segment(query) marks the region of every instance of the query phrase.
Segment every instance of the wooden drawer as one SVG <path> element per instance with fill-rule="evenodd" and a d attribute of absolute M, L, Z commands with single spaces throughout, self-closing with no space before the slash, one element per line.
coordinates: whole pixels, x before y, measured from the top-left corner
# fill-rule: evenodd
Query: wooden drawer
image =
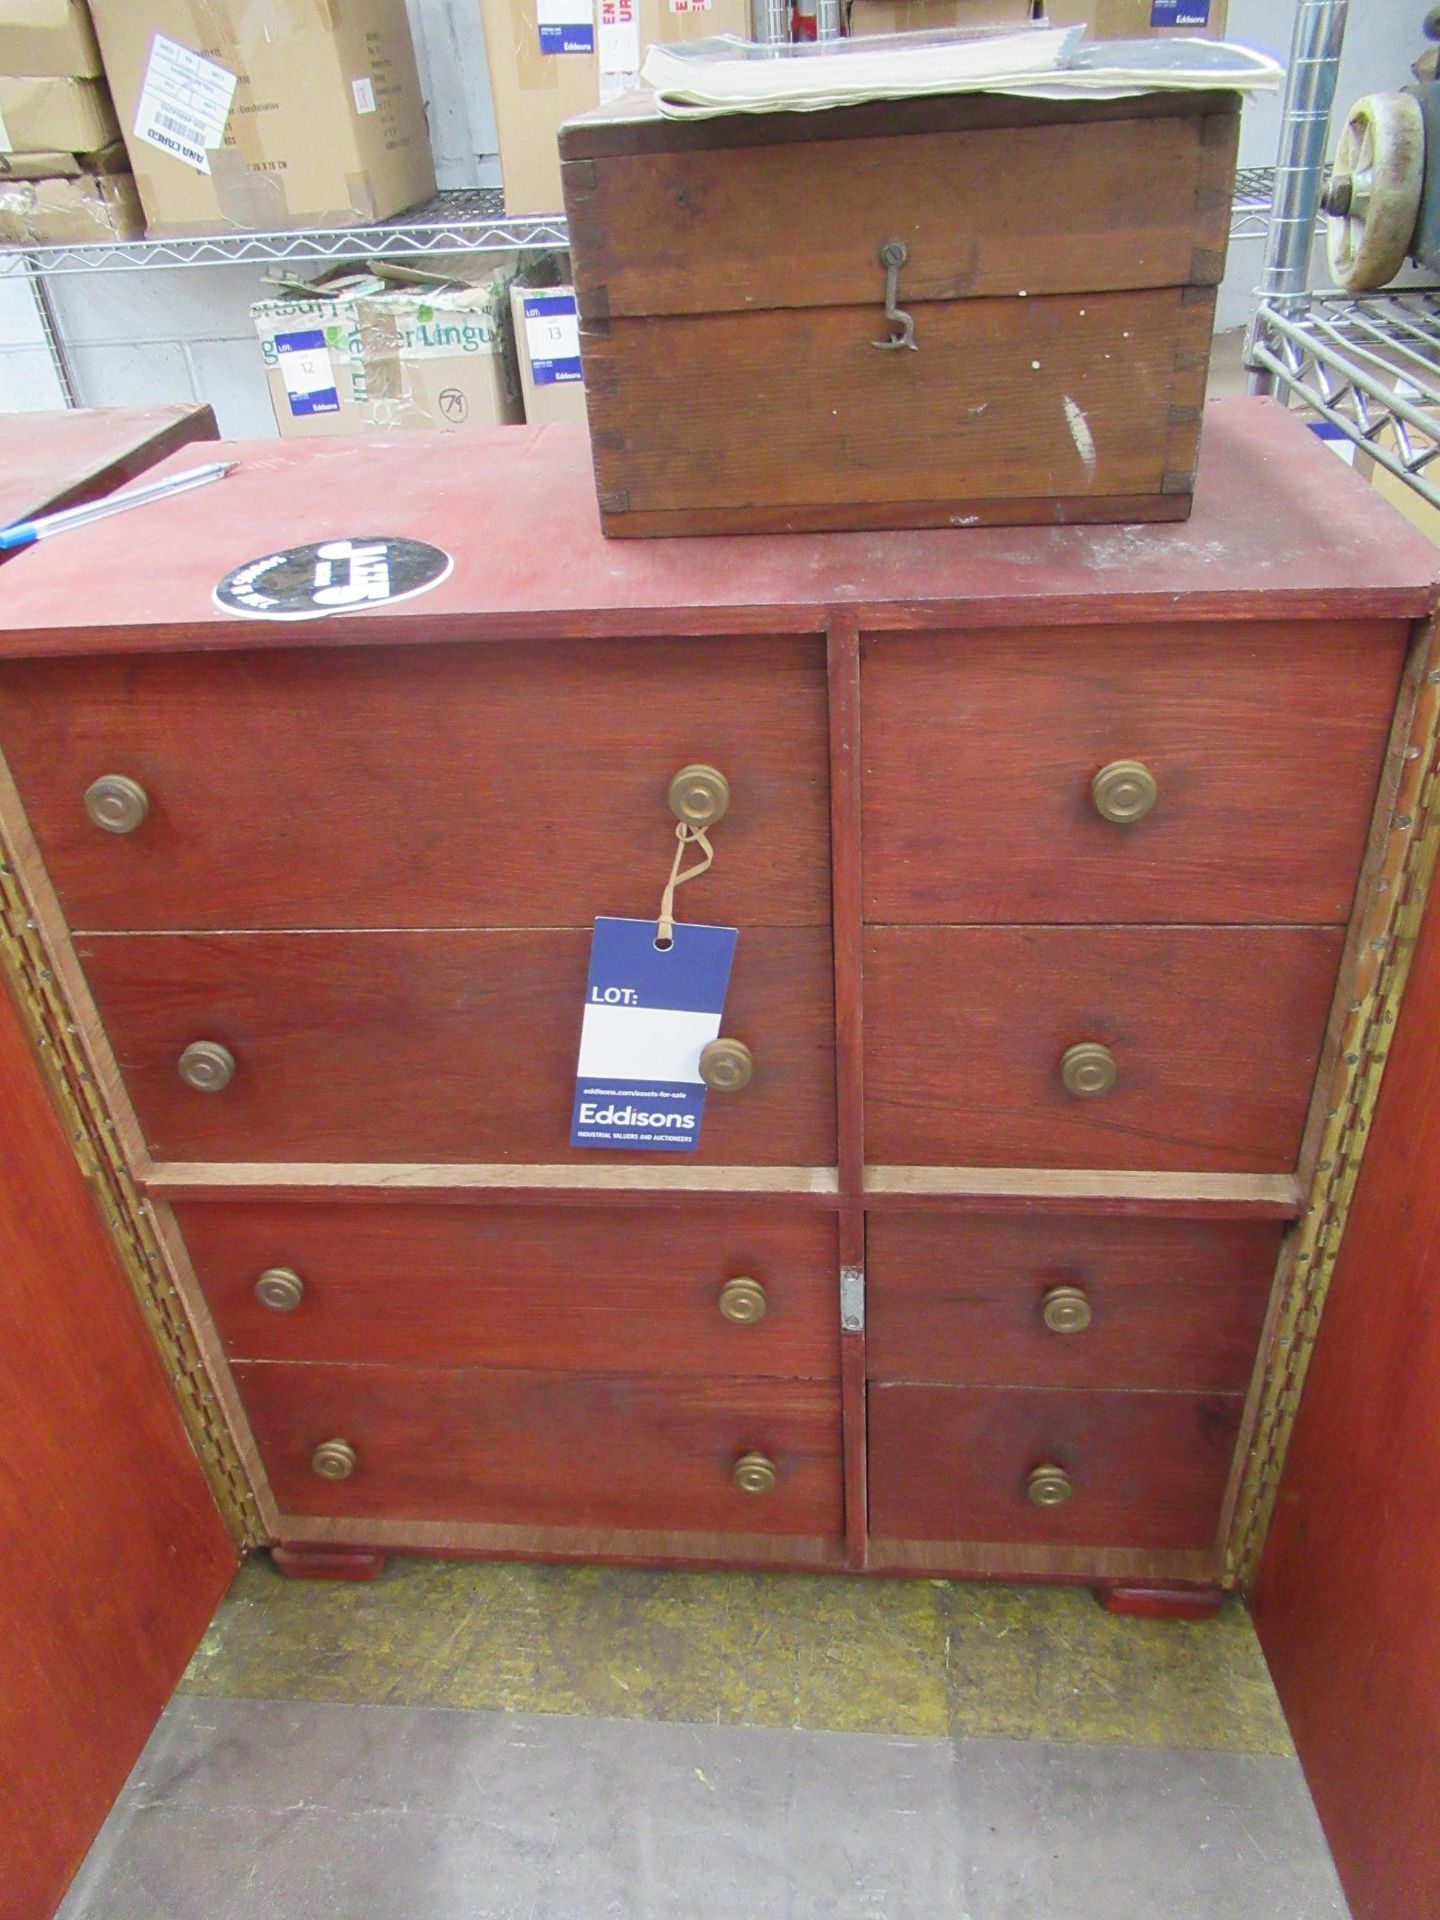
<path fill-rule="evenodd" d="M 837 1250 L 833 1218 L 744 1205 L 658 1209 L 423 1206 L 397 1203 L 336 1205 L 260 1203 L 186 1204 L 176 1214 L 230 1357 L 279 1361 L 323 1361 L 440 1367 L 540 1368 L 588 1373 L 832 1379 L 838 1378 Z M 256 1298 L 256 1280 L 274 1268 L 291 1270 L 304 1287 L 298 1306 L 274 1311 Z M 762 1317 L 739 1323 L 721 1309 L 722 1288 L 742 1275 L 764 1289 Z M 725 1302 L 731 1313 L 752 1304 L 744 1288 L 732 1289 Z"/>
<path fill-rule="evenodd" d="M 938 1386 L 872 1386 L 868 1397 L 870 1525 L 876 1538 L 1173 1549 L 1205 1549 L 1214 1541 L 1243 1404 L 1242 1397 L 1139 1393 L 964 1389 Z M 1073 1493 L 1062 1506 L 1033 1505 L 1026 1487 L 1032 1472 L 1047 1464 L 1067 1474 Z"/>
<path fill-rule="evenodd" d="M 886 928 L 870 929 L 865 947 L 866 1152 L 871 1163 L 1276 1172 L 1293 1170 L 1344 938 L 1343 929 L 1073 928 Z M 1119 1076 L 1110 1093 L 1077 1098 L 1062 1085 L 1061 1060 L 1072 1044 L 1098 1042 L 1112 1051 Z"/>
<path fill-rule="evenodd" d="M 694 761 L 717 765 L 731 783 L 731 808 L 715 833 L 716 866 L 683 897 L 686 914 L 723 924 L 815 924 L 829 921 L 826 713 L 823 644 L 818 638 L 667 639 L 477 646 L 318 647 L 308 651 L 0 664 L 0 738 L 71 925 L 92 930 L 403 927 L 577 927 L 599 915 L 654 915 L 674 847 L 667 792 L 673 773 Z M 138 831 L 118 836 L 91 826 L 82 804 L 87 787 L 103 773 L 124 773 L 146 789 L 150 811 Z"/>
<path fill-rule="evenodd" d="M 159 1159 L 595 1163 L 606 1156 L 568 1148 L 590 933 L 560 932 L 95 936 L 77 944 L 151 1150 Z M 739 1094 L 710 1096 L 696 1161 L 735 1164 L 830 1165 L 835 1160 L 833 987 L 828 930 L 796 928 L 741 935 L 723 1029 L 752 1047 L 755 1077 Z M 200 1038 L 219 1041 L 238 1061 L 233 1080 L 221 1093 L 196 1093 L 180 1080 L 175 1066 L 184 1047 Z M 621 1154 L 625 1163 L 676 1156 Z"/>
<path fill-rule="evenodd" d="M 1256 624 L 1158 630 L 1138 627 L 872 638 L 863 657 L 865 914 L 876 922 L 1174 922 L 1340 923 L 1348 918 L 1375 795 L 1407 636 L 1400 623 L 1306 625 L 1302 637 L 1292 625 Z M 1114 824 L 1098 812 L 1091 785 L 1102 767 L 1139 760 L 1157 784 L 1152 811 L 1132 824 Z M 917 716 L 924 716 L 925 752 L 917 752 Z"/>
<path fill-rule="evenodd" d="M 285 1514 L 527 1525 L 835 1536 L 842 1527 L 839 1391 L 821 1384 L 579 1377 L 548 1373 L 244 1363 L 234 1371 L 278 1504 Z M 315 1473 L 311 1457 L 322 1442 L 340 1438 L 354 1447 L 357 1465 L 349 1478 L 334 1482 Z M 777 1470 L 773 1491 L 759 1495 L 739 1492 L 731 1479 L 738 1458 L 762 1452 Z"/>
<path fill-rule="evenodd" d="M 1275 1223 L 1170 1219 L 907 1213 L 870 1215 L 867 1225 L 867 1362 L 872 1377 L 885 1380 L 977 1386 L 1075 1387 L 1237 1393 L 1249 1385 L 1282 1233 Z"/>

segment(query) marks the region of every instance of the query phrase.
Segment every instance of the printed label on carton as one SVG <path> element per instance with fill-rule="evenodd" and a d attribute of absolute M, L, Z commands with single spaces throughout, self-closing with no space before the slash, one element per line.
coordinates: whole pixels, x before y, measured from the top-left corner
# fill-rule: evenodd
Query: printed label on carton
<path fill-rule="evenodd" d="M 598 56 L 599 76 L 599 99 L 603 103 L 637 86 L 641 56 L 639 33 L 638 0 L 599 0 Z"/>
<path fill-rule="evenodd" d="M 540 52 L 544 54 L 593 54 L 595 50 L 594 0 L 537 0 L 537 17 Z"/>
<path fill-rule="evenodd" d="M 523 311 L 527 349 L 535 386 L 583 381 L 576 302 L 573 294 L 547 293 L 523 296 Z"/>
<path fill-rule="evenodd" d="M 352 79 L 351 86 L 357 114 L 366 115 L 376 111 L 376 103 L 372 81 L 367 77 Z"/>
<path fill-rule="evenodd" d="M 1210 0 L 1152 0 L 1151 13 L 1151 27 L 1174 27 L 1205 28 L 1209 25 Z"/>
<path fill-rule="evenodd" d="M 211 172 L 208 153 L 221 145 L 237 85 L 237 75 L 156 32 L 154 36 L 136 113 L 134 136 L 207 175 Z"/>
<path fill-rule="evenodd" d="M 274 345 L 279 369 L 293 416 L 300 417 L 339 412 L 340 404 L 333 364 L 323 330 L 313 329 L 275 334 Z"/>
<path fill-rule="evenodd" d="M 669 949 L 656 948 L 656 922 L 598 917 L 595 924 L 580 1047 L 571 1139 L 571 1147 L 637 1151 L 694 1152 L 699 1139 L 707 1095 L 699 1065 L 702 1048 L 717 1038 L 738 934 L 735 929 L 677 923 Z"/>

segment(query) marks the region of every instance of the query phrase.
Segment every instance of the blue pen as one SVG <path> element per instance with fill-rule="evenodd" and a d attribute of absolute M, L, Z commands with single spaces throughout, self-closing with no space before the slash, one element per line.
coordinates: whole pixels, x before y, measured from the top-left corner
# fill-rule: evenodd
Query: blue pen
<path fill-rule="evenodd" d="M 188 470 L 100 500 L 0 528 L 0 553 L 22 548 L 53 535 L 130 508 L 170 497 L 222 478 L 235 469 L 236 461 Z"/>

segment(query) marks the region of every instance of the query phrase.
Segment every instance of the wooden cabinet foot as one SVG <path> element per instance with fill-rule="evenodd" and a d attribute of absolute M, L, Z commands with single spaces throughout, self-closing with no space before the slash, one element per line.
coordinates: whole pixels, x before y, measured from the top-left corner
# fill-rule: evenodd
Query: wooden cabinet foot
<path fill-rule="evenodd" d="M 387 1562 L 386 1554 L 358 1550 L 311 1547 L 289 1547 L 276 1544 L 269 1549 L 272 1562 L 278 1572 L 292 1579 L 321 1579 L 363 1582 L 374 1580 L 383 1572 Z"/>
<path fill-rule="evenodd" d="M 1214 1618 L 1221 1610 L 1225 1596 L 1220 1588 L 1175 1588 L 1132 1586 L 1117 1586 L 1095 1590 L 1095 1597 L 1107 1612 L 1125 1616 L 1182 1620 L 1202 1620 Z"/>

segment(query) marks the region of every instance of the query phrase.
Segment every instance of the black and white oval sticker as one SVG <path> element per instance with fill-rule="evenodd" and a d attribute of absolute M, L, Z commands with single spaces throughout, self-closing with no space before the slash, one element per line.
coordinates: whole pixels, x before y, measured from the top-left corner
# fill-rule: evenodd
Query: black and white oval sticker
<path fill-rule="evenodd" d="M 215 589 L 214 600 L 223 610 L 243 616 L 271 620 L 313 619 L 399 601 L 432 589 L 448 577 L 453 568 L 452 556 L 428 544 L 405 538 L 370 536 L 333 539 L 262 555 L 229 572 Z"/>

